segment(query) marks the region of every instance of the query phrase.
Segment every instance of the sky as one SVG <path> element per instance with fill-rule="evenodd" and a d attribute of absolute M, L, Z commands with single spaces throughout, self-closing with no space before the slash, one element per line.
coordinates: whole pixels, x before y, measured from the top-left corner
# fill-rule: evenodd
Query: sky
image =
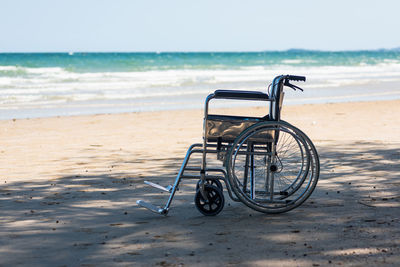
<path fill-rule="evenodd" d="M 363 50 L 400 47 L 400 0 L 338 0 L 332 1 L 296 0 L 244 0 L 240 1 L 232 0 L 107 0 L 0 0 L 0 52 L 131 52 L 208 51 L 256 51 L 296 49 L 330 50 L 338 51 L 347 50 Z"/>

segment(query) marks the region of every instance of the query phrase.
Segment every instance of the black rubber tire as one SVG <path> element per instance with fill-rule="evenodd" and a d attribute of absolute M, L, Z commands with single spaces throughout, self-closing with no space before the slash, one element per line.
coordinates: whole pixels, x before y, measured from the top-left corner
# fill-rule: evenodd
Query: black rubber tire
<path fill-rule="evenodd" d="M 200 211 L 199 212 L 206 216 L 214 216 L 220 213 L 222 210 L 224 206 L 224 196 L 222 192 L 218 187 L 213 185 L 205 184 L 204 187 L 205 194 L 207 195 L 208 199 L 207 201 L 204 199 L 199 188 L 196 192 L 194 201 L 195 201 L 196 208 Z"/>

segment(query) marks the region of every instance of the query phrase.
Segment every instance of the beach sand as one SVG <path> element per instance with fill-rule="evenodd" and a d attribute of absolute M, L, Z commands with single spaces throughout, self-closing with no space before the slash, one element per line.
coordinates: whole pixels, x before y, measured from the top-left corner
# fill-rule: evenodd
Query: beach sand
<path fill-rule="evenodd" d="M 286 106 L 281 117 L 304 131 L 314 142 L 320 155 L 321 167 L 320 180 L 314 193 L 302 206 L 285 214 L 267 215 L 251 210 L 241 203 L 231 201 L 226 193 L 225 209 L 216 217 L 205 217 L 196 210 L 193 202 L 195 181 L 184 181 L 166 218 L 136 206 L 136 200 L 143 199 L 158 204 L 165 203 L 167 195 L 143 184 L 144 179 L 165 185 L 172 183 L 189 145 L 202 141 L 202 110 L 187 110 L 141 113 L 47 118 L 0 121 L 0 266 L 227 266 L 231 265 L 250 266 L 398 266 L 400 262 L 400 118 L 400 100 L 392 101 Z M 264 113 L 262 108 L 241 109 L 217 111 L 251 115 Z"/>

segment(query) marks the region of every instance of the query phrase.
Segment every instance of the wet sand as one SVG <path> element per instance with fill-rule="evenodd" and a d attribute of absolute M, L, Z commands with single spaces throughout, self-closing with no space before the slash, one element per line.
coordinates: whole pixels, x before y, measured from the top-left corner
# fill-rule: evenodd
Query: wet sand
<path fill-rule="evenodd" d="M 194 266 L 227 266 L 231 265 L 250 266 L 398 266 L 400 262 L 400 127 L 400 101 L 351 103 L 288 106 L 284 108 L 282 117 L 307 133 L 314 142 L 320 154 L 321 166 L 320 180 L 314 193 L 301 207 L 287 213 L 278 215 L 265 215 L 251 210 L 242 204 L 231 201 L 227 196 L 224 210 L 217 217 L 205 217 L 196 210 L 193 202 L 195 181 L 184 181 L 173 203 L 169 216 L 163 217 L 136 206 L 136 200 L 143 199 L 158 204 L 165 203 L 167 195 L 144 185 L 143 180 L 149 180 L 165 185 L 172 184 L 189 144 L 201 142 L 202 110 L 193 110 L 33 119 L 0 121 L 0 266 L 11 266 Z M 217 111 L 251 115 L 264 113 L 262 108 Z"/>

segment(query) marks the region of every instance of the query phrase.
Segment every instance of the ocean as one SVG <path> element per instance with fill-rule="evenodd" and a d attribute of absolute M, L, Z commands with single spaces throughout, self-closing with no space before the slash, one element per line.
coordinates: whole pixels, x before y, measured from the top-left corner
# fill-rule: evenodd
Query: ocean
<path fill-rule="evenodd" d="M 265 91 L 275 76 L 283 74 L 302 75 L 307 77 L 306 83 L 295 83 L 303 88 L 305 92 L 286 90 L 285 101 L 286 105 L 301 104 L 400 99 L 400 51 L 393 50 L 332 52 L 297 50 L 286 51 L 248 52 L 224 52 L 125 53 L 0 53 L 0 119 L 47 117 L 52 116 L 131 112 L 201 108 L 207 95 L 217 89 L 228 89 Z M 224 107 L 256 104 L 240 101 L 219 101 L 215 106 Z"/>

